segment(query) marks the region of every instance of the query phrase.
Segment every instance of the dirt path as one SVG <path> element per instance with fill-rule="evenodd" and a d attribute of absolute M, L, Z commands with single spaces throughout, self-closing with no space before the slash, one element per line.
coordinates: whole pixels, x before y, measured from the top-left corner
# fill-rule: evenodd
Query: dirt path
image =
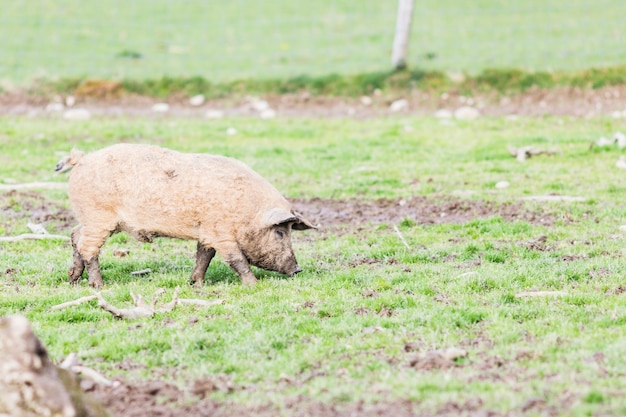
<path fill-rule="evenodd" d="M 259 99 L 246 97 L 209 100 L 198 106 L 191 105 L 186 97 L 176 97 L 166 100 L 167 110 L 153 106 L 163 100 L 129 94 L 114 100 L 77 99 L 72 108 L 87 109 L 92 116 L 163 117 L 215 118 L 244 116 L 273 117 L 365 118 L 392 115 L 435 115 L 438 110 L 447 110 L 450 114 L 462 107 L 476 108 L 481 116 L 531 116 L 554 115 L 580 117 L 609 116 L 626 118 L 626 86 L 614 86 L 595 89 L 567 88 L 563 87 L 547 90 L 533 88 L 524 93 L 502 97 L 492 93 L 475 93 L 470 98 L 454 92 L 438 94 L 416 91 L 387 95 L 383 93 L 364 98 L 332 97 L 315 97 L 306 93 L 262 96 L 265 103 L 259 107 Z M 64 104 L 64 96 L 51 99 L 18 91 L 0 93 L 0 114 L 36 117 L 62 117 L 68 108 Z M 392 108 L 392 102 L 403 98 L 407 103 Z M 273 110 L 273 114 L 260 110 L 265 106 Z"/>

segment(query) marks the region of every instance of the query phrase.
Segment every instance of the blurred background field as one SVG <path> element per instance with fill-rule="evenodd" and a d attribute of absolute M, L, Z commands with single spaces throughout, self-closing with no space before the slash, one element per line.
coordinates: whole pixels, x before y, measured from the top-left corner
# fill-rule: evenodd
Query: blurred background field
<path fill-rule="evenodd" d="M 74 0 L 18 0 L 3 3 L 0 15 L 0 83 L 3 87 L 26 84 L 37 78 L 53 79 L 79 77 L 118 79 L 139 79 L 201 76 L 213 82 L 335 74 L 344 75 L 391 70 L 390 58 L 398 4 L 390 0 L 324 0 L 312 2 L 284 0 L 179 1 L 163 0 L 104 0 L 93 2 Z M 626 2 L 619 0 L 560 0 L 512 2 L 489 0 L 462 2 L 451 0 L 417 0 L 415 7 L 408 64 L 410 68 L 475 73 L 491 68 L 517 68 L 530 71 L 570 70 L 623 64 L 626 59 L 625 28 Z"/>

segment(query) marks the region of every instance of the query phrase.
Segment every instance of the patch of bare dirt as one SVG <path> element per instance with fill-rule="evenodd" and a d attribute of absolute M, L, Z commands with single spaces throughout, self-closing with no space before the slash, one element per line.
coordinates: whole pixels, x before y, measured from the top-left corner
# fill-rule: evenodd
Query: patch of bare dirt
<path fill-rule="evenodd" d="M 19 220 L 24 220 L 43 225 L 48 232 L 57 231 L 62 231 L 69 232 L 75 224 L 75 220 L 73 214 L 69 209 L 54 201 L 49 199 L 41 193 L 32 191 L 21 191 L 13 190 L 5 193 L 0 193 L 0 219 L 5 219 L 5 228 L 8 233 L 14 233 L 10 224 L 14 224 Z"/>
<path fill-rule="evenodd" d="M 444 196 L 437 198 L 416 196 L 406 199 L 384 199 L 368 201 L 356 199 L 340 200 L 315 198 L 311 199 L 291 199 L 298 211 L 315 224 L 319 224 L 324 229 L 340 233 L 361 228 L 368 223 L 379 224 L 396 224 L 408 219 L 418 224 L 461 223 L 466 223 L 479 218 L 486 218 L 499 215 L 504 221 L 525 221 L 532 224 L 549 225 L 554 223 L 555 217 L 548 212 L 530 210 L 525 208 L 523 202 L 513 202 L 499 203 L 491 201 L 462 199 L 451 196 Z"/>
<path fill-rule="evenodd" d="M 378 117 L 390 114 L 434 115 L 436 111 L 444 109 L 453 112 L 461 107 L 475 107 L 482 116 L 533 116 L 554 115 L 580 117 L 609 116 L 619 113 L 622 118 L 626 109 L 626 86 L 611 86 L 598 89 L 563 87 L 548 89 L 533 88 L 523 93 L 504 96 L 492 93 L 474 92 L 471 98 L 454 92 L 435 94 L 415 90 L 404 94 L 375 94 L 365 100 L 360 98 L 312 96 L 307 93 L 276 95 L 267 95 L 263 98 L 276 113 L 276 117 L 316 117 L 327 118 L 342 117 L 359 118 Z M 220 110 L 220 117 L 259 116 L 259 111 L 251 106 L 249 97 L 235 97 L 208 100 L 199 106 L 191 106 L 187 97 L 176 96 L 168 99 L 169 109 L 165 112 L 154 111 L 152 105 L 163 100 L 131 94 L 117 94 L 98 99 L 84 97 L 78 94 L 74 106 L 87 109 L 94 115 L 104 116 L 155 117 L 205 117 L 207 110 Z M 60 116 L 64 106 L 47 106 L 55 100 L 18 90 L 0 93 L 0 114 L 38 116 Z M 392 111 L 390 104 L 398 99 L 405 99 L 407 104 L 398 111 Z M 56 101 L 61 102 L 62 96 Z"/>
<path fill-rule="evenodd" d="M 242 416 L 273 417 L 280 415 L 299 417 L 336 417 L 356 415 L 364 417 L 384 417 L 388 416 L 411 417 L 418 415 L 441 416 L 453 415 L 478 416 L 490 415 L 495 416 L 502 415 L 491 411 L 486 414 L 480 397 L 463 403 L 449 403 L 434 411 L 426 414 L 417 412 L 419 403 L 403 399 L 382 401 L 372 404 L 363 402 L 335 403 L 326 403 L 300 395 L 286 400 L 285 404 L 278 406 L 270 403 L 246 406 L 228 402 L 219 402 L 206 398 L 199 397 L 193 390 L 183 390 L 164 381 L 150 381 L 134 384 L 123 384 L 117 387 L 98 387 L 91 393 L 116 417 L 141 417 L 145 416 L 172 417 L 184 416 L 193 417 L 203 417 Z"/>

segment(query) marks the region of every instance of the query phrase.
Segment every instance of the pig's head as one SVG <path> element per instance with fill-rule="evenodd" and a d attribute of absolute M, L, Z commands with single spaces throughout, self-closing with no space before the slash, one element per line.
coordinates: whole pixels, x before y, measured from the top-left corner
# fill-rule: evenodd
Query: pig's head
<path fill-rule="evenodd" d="M 304 230 L 316 227 L 302 217 L 298 213 L 281 208 L 276 208 L 263 213 L 258 224 L 254 225 L 253 229 L 246 232 L 244 242 L 239 242 L 245 256 L 252 265 L 268 270 L 277 272 L 291 276 L 301 272 L 293 251 L 291 241 L 291 230 Z"/>

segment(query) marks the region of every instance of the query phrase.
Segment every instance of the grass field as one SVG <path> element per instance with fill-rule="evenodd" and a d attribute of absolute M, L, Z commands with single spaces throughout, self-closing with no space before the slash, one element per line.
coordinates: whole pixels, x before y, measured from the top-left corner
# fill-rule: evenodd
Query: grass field
<path fill-rule="evenodd" d="M 159 287 L 167 288 L 166 302 L 175 286 L 182 286 L 181 298 L 223 299 L 225 304 L 205 309 L 184 305 L 171 312 L 132 322 L 118 321 L 92 303 L 51 313 L 52 305 L 93 293 L 84 282 L 73 288 L 66 282 L 72 252 L 67 242 L 55 241 L 0 243 L 0 315 L 15 313 L 27 315 L 55 361 L 75 351 L 82 362 L 108 376 L 129 381 L 164 378 L 185 387 L 197 377 L 222 374 L 237 387 L 230 393 L 216 392 L 214 398 L 246 404 L 273 402 L 281 406 L 297 396 L 338 404 L 408 399 L 422 412 L 436 411 L 445 403 L 472 404 L 499 414 L 620 415 L 626 413 L 625 351 L 624 256 L 624 173 L 614 166 L 622 152 L 615 148 L 589 150 L 589 142 L 626 128 L 623 119 L 520 118 L 441 123 L 436 119 L 407 117 L 363 120 L 191 120 L 97 119 L 81 123 L 50 119 L 0 118 L 0 182 L 66 181 L 52 171 L 56 161 L 74 145 L 88 151 L 121 141 L 153 143 L 185 151 L 223 153 L 247 162 L 289 197 L 357 198 L 361 200 L 421 196 L 435 202 L 460 193 L 463 199 L 522 204 L 524 210 L 546 214 L 551 222 L 509 221 L 495 215 L 454 223 L 426 224 L 413 217 L 394 224 L 361 223 L 294 235 L 295 249 L 304 272 L 293 279 L 255 269 L 261 283 L 254 287 L 241 286 L 235 274 L 219 258 L 210 266 L 206 286 L 199 291 L 186 284 L 193 265 L 194 243 L 162 239 L 148 246 L 119 233 L 109 240 L 100 258 L 109 301 L 118 306 L 130 306 L 129 289 L 149 299 Z M 68 207 L 65 191 L 37 191 L 33 193 L 0 193 L 0 236 L 24 233 L 43 203 L 57 211 Z M 420 364 L 416 354 L 449 347 L 463 348 L 468 354 L 448 364 Z M 531 145 L 558 151 L 557 155 L 535 157 L 521 164 L 509 155 L 505 146 Z M 550 194 L 583 197 L 581 202 L 530 202 L 525 197 Z M 54 217 L 44 222 L 50 232 L 69 235 L 70 226 Z M 521 291 L 562 291 L 560 296 L 516 298 Z M 130 256 L 121 260 L 111 255 L 116 247 L 130 248 Z M 131 277 L 129 272 L 149 267 L 154 271 L 148 277 Z M 225 130 L 235 123 L 239 133 L 228 137 Z M 509 188 L 495 188 L 499 181 L 509 181 Z"/>
<path fill-rule="evenodd" d="M 285 0 L 210 2 L 198 0 L 175 2 L 167 0 L 125 2 L 120 0 L 107 0 L 98 2 L 37 0 L 19 0 L 3 6 L 0 22 L 0 80 L 5 85 L 24 84 L 41 77 L 51 79 L 73 77 L 128 79 L 201 76 L 211 81 L 327 75 L 332 73 L 351 74 L 389 70 L 397 1 L 353 1 L 294 2 Z M 412 68 L 476 72 L 489 68 L 518 68 L 528 70 L 566 70 L 623 64 L 626 54 L 622 40 L 626 35 L 621 16 L 626 15 L 626 4 L 618 0 L 573 0 L 527 1 L 521 4 L 487 0 L 460 5 L 454 0 L 416 2 L 409 63 Z"/>

